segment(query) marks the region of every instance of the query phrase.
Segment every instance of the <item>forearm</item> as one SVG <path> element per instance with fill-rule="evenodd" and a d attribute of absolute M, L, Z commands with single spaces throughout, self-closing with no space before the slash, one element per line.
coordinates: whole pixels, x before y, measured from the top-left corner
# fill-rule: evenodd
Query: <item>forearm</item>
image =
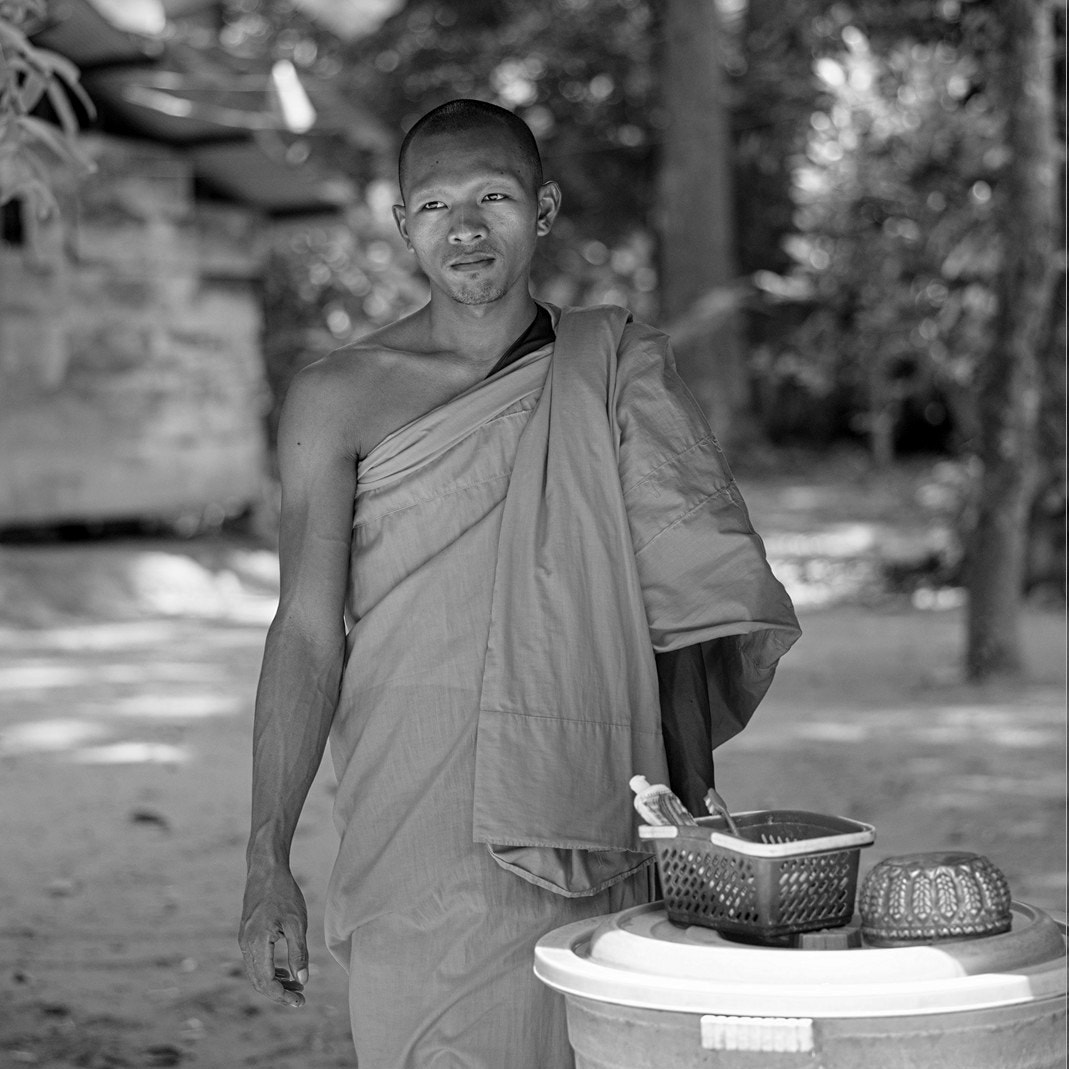
<path fill-rule="evenodd" d="M 254 722 L 251 829 L 247 852 L 247 866 L 287 864 L 291 841 L 306 798 L 323 756 L 337 701 L 343 660 L 344 636 L 340 621 L 336 634 L 314 638 L 278 618 L 269 631 L 257 696 Z"/>

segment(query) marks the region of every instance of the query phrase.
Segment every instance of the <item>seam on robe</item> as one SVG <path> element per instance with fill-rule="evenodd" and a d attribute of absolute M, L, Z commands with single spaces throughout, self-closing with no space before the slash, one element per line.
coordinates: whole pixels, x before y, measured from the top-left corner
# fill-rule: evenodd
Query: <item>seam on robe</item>
<path fill-rule="evenodd" d="M 619 436 L 613 410 L 620 334 L 631 316 L 625 309 L 604 307 L 561 313 L 553 357 L 542 394 L 514 466 L 499 548 L 477 737 L 473 836 L 476 842 L 531 849 L 515 871 L 526 880 L 536 876 L 564 893 L 581 889 L 566 877 L 561 885 L 560 851 L 599 851 L 628 858 L 595 875 L 599 887 L 634 867 L 634 854 L 642 854 L 626 782 L 636 770 L 658 780 L 667 775 L 657 702 L 655 669 L 619 476 Z M 600 487 L 612 517 L 602 514 L 599 522 L 610 524 L 609 541 L 599 552 L 620 558 L 602 568 L 622 569 L 609 599 L 624 613 L 617 641 L 632 652 L 621 666 L 624 674 L 588 696 L 591 680 L 564 664 L 554 666 L 545 681 L 552 694 L 534 695 L 519 675 L 505 688 L 500 673 L 519 667 L 495 662 L 508 659 L 508 626 L 496 613 L 510 604 L 523 605 L 530 568 L 539 569 L 549 535 L 542 527 L 576 519 L 563 501 L 561 488 L 572 483 L 580 489 L 595 458 L 616 474 Z M 589 701 L 595 717 L 582 720 L 563 719 L 559 711 Z M 546 710 L 546 716 L 490 712 L 512 703 Z M 545 805 L 556 805 L 532 819 L 531 802 L 549 791 Z M 536 757 L 553 751 L 564 758 L 545 766 Z M 582 448 L 562 452 L 561 432 Z M 583 631 L 583 617 L 574 617 L 579 639 L 597 639 Z M 546 495 L 547 475 L 565 479 Z M 503 583 L 514 589 L 512 603 L 505 599 Z M 518 520 L 522 488 L 526 517 Z M 537 608 L 546 591 L 539 590 L 531 608 Z M 622 694 L 620 702 L 608 700 L 608 692 Z M 563 691 L 558 671 L 571 681 Z M 559 624 L 557 607 L 548 616 Z M 499 691 L 490 698 L 488 681 Z"/>
<path fill-rule="evenodd" d="M 442 493 L 426 498 L 422 498 L 364 519 L 354 520 L 353 531 L 360 527 L 379 522 L 393 516 L 413 508 L 435 503 L 460 493 L 492 483 L 503 479 L 507 480 L 511 477 L 508 472 L 470 483 L 455 487 Z"/>
<path fill-rule="evenodd" d="M 783 624 L 759 619 L 719 624 L 713 627 L 673 628 L 651 629 L 655 653 L 671 652 L 685 647 L 719 639 L 734 638 L 744 638 L 765 632 L 781 636 L 784 630 Z M 764 672 L 768 667 L 757 662 L 750 658 L 750 662 Z M 679 641 L 671 640 L 665 636 L 675 636 Z"/>
<path fill-rule="evenodd" d="M 457 402 L 464 400 L 490 382 L 499 383 L 505 376 L 499 373 L 488 379 L 481 379 L 467 389 L 409 421 L 383 437 L 380 441 L 370 448 L 361 460 L 366 461 L 374 461 L 374 455 L 396 438 L 409 431 L 421 422 L 437 414 Z M 514 364 L 503 370 L 509 373 L 538 362 L 534 358 L 541 359 L 549 355 L 551 342 L 528 354 Z M 535 386 L 512 401 L 507 407 L 519 403 L 533 393 L 541 389 L 541 386 Z"/>
<path fill-rule="evenodd" d="M 503 869 L 516 875 L 530 883 L 565 898 L 578 898 L 593 897 L 608 888 L 633 876 L 642 869 L 651 865 L 655 860 L 654 855 L 641 857 L 634 866 L 593 886 L 580 890 L 567 890 L 547 879 L 506 861 L 494 852 L 494 846 L 524 846 L 528 844 L 499 842 L 485 844 L 494 862 Z"/>
<path fill-rule="evenodd" d="M 587 840 L 578 839 L 572 840 L 567 839 L 555 840 L 534 837 L 524 840 L 511 840 L 487 833 L 474 834 L 472 841 L 487 846 L 502 846 L 536 848 L 551 850 L 580 850 L 586 853 L 618 853 L 637 854 L 641 853 L 641 840 L 637 840 L 637 836 L 629 837 L 627 841 L 603 840 L 595 844 Z M 528 880 L 534 873 L 529 873 L 523 877 Z M 598 888 L 609 885 L 600 882 Z M 606 877 L 610 880 L 615 877 Z"/>
<path fill-rule="evenodd" d="M 388 487 L 405 480 L 411 475 L 418 472 L 425 464 L 433 462 L 434 457 L 427 457 L 423 462 L 412 468 L 369 479 L 361 476 L 360 468 L 366 462 L 357 460 L 357 485 L 354 500 L 362 493 L 373 492 L 384 486 Z M 514 410 L 515 405 L 486 420 L 471 433 L 477 433 L 501 421 L 529 415 L 535 406 Z M 468 435 L 464 435 L 451 444 L 455 447 L 468 439 Z M 531 395 L 529 394 L 515 402 L 518 406 Z"/>
<path fill-rule="evenodd" d="M 648 482 L 665 467 L 699 449 L 704 445 L 711 442 L 715 445 L 715 436 L 711 432 L 686 448 L 665 458 L 664 460 L 623 490 L 625 498 Z"/>
<path fill-rule="evenodd" d="M 794 642 L 786 640 L 781 630 L 770 626 L 748 634 L 759 634 L 763 632 L 766 636 L 766 642 L 773 643 L 778 647 L 785 647 L 777 651 L 776 660 L 769 664 L 758 661 L 750 655 L 747 648 L 740 643 L 739 652 L 740 656 L 758 671 L 762 673 L 774 672 L 782 656 Z M 742 638 L 747 636 L 738 636 Z"/>
<path fill-rule="evenodd" d="M 714 490 L 699 500 L 694 506 L 675 518 L 635 549 L 636 557 L 660 537 L 688 520 L 692 515 L 711 501 L 726 496 L 737 509 L 739 507 L 731 494 L 731 484 Z"/>
<path fill-rule="evenodd" d="M 635 419 L 686 416 L 688 422 L 662 452 L 641 437 L 624 439 L 619 419 L 627 349 L 649 339 L 628 339 L 629 312 L 609 306 L 558 312 L 557 340 L 544 389 L 519 448 L 502 521 L 477 733 L 473 838 L 483 844 L 530 849 L 531 857 L 517 858 L 519 874 L 531 882 L 553 881 L 562 868 L 552 855 L 562 850 L 620 852 L 622 869 L 640 849 L 626 780 L 636 772 L 667 782 L 654 656 L 653 628 L 620 474 L 625 449 L 643 473 L 631 493 L 654 471 L 704 448 L 699 472 L 680 474 L 678 498 L 653 520 L 659 530 L 640 547 L 658 546 L 641 557 L 656 597 L 658 583 L 687 581 L 666 624 L 692 631 L 694 641 L 767 629 L 751 618 L 762 610 L 793 616 L 756 537 L 708 424 L 696 426 L 697 404 L 677 389 L 635 387 Z M 735 546 L 745 555 L 744 603 L 727 615 L 716 608 L 717 594 L 708 584 L 720 574 L 713 566 L 689 580 L 674 560 L 677 536 L 688 533 L 692 545 Z M 599 534 L 586 569 L 567 587 L 543 558 L 580 519 Z M 547 664 L 530 680 L 521 653 L 538 643 L 513 641 L 512 627 L 528 626 L 541 611 L 554 628 L 545 632 Z M 602 606 L 618 613 L 611 635 L 590 625 L 577 591 L 603 582 Z M 589 642 L 611 673 L 599 686 L 593 680 L 589 656 L 581 672 L 569 642 Z M 566 507 L 563 488 L 582 490 L 591 478 L 599 512 Z M 763 694 L 772 673 L 764 669 L 756 680 L 750 660 L 737 659 L 742 685 Z M 656 357 L 670 365 L 668 340 L 659 334 Z M 560 712 L 590 707 L 593 719 L 573 720 Z M 592 476 L 595 459 L 616 475 Z M 503 709 L 509 706 L 545 711 L 547 716 Z M 648 486 L 669 485 L 664 472 Z"/>

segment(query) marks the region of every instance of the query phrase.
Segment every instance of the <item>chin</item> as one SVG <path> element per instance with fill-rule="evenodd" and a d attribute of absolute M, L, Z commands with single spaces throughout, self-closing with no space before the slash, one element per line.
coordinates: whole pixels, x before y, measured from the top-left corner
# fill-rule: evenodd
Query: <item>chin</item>
<path fill-rule="evenodd" d="M 506 294 L 506 289 L 502 286 L 489 283 L 485 283 L 454 289 L 451 294 L 452 298 L 459 303 L 466 305 L 479 305 L 492 303 L 501 299 Z"/>

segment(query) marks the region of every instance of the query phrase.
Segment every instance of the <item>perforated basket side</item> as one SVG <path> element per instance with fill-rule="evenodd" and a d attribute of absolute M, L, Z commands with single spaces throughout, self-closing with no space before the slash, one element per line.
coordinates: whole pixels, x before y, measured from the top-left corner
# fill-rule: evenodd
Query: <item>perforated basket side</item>
<path fill-rule="evenodd" d="M 678 838 L 657 840 L 657 858 L 668 917 L 677 923 L 694 924 L 758 938 L 768 938 L 848 923 L 853 913 L 859 854 L 858 848 L 792 858 L 756 858 L 719 849 L 716 845 Z"/>
<path fill-rule="evenodd" d="M 745 926 L 759 924 L 761 920 L 757 870 L 752 859 L 708 850 L 695 849 L 669 840 L 658 844 L 658 862 L 666 908 L 670 919 L 712 927 L 735 923 Z"/>
<path fill-rule="evenodd" d="M 857 849 L 793 859 L 781 859 L 777 866 L 778 891 L 775 924 L 792 932 L 846 924 L 853 915 L 859 854 Z"/>

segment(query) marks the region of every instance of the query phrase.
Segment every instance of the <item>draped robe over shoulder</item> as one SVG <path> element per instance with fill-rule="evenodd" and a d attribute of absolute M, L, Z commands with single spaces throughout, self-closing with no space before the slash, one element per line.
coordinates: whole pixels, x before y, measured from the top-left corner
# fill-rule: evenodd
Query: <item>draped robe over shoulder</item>
<path fill-rule="evenodd" d="M 351 555 L 347 660 L 330 742 L 338 783 L 334 817 L 342 840 L 327 896 L 327 945 L 350 972 L 350 1009 L 360 1069 L 564 1069 L 572 1064 L 560 1000 L 531 976 L 532 944 L 555 926 L 641 902 L 648 893 L 649 857 L 640 847 L 626 781 L 636 772 L 664 782 L 668 774 L 654 655 L 700 647 L 710 675 L 707 738 L 720 742 L 745 725 L 798 631 L 788 597 L 773 576 L 714 437 L 676 374 L 665 336 L 632 321 L 624 309 L 554 310 L 556 340 L 388 436 L 359 465 Z"/>

